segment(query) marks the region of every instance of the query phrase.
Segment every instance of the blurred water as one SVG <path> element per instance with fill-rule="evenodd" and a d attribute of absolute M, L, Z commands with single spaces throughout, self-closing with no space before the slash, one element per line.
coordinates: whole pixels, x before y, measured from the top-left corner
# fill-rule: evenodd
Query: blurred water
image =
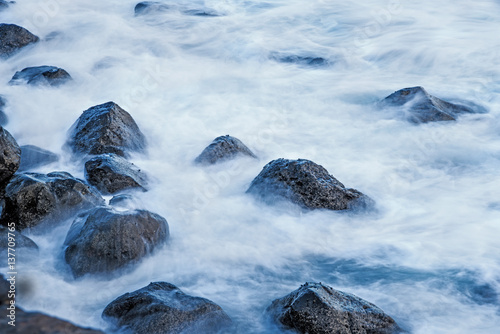
<path fill-rule="evenodd" d="M 168 1 L 188 9 L 211 9 L 221 15 L 216 17 L 191 16 L 179 11 L 134 17 L 135 1 L 25 0 L 0 13 L 0 22 L 20 24 L 42 38 L 42 42 L 0 63 L 0 93 L 7 98 L 8 129 L 21 145 L 34 144 L 62 155 L 63 159 L 38 171 L 64 170 L 83 178 L 83 167 L 63 150 L 67 130 L 86 108 L 112 100 L 131 113 L 150 142 L 148 154 L 131 159 L 154 179 L 150 192 L 137 194 L 139 205 L 164 216 L 170 224 L 171 240 L 165 248 L 119 278 L 107 281 L 90 276 L 74 282 L 62 260 L 61 247 L 71 221 L 64 222 L 54 232 L 33 233 L 32 237 L 40 247 L 40 259 L 25 262 L 20 273 L 25 292 L 18 301 L 25 309 L 42 311 L 87 326 L 106 329 L 99 315 L 107 304 L 120 295 L 159 280 L 171 282 L 190 294 L 206 297 L 221 305 L 236 322 L 239 333 L 270 333 L 278 330 L 262 316 L 272 299 L 283 296 L 307 281 L 319 281 L 374 302 L 411 333 L 495 333 L 500 325 L 500 209 L 500 98 L 500 40 L 498 34 L 500 7 L 499 1 L 422 1 L 414 2 L 371 0 L 362 2 L 321 0 L 255 1 Z M 350 215 L 320 211 L 306 213 L 284 207 L 269 207 L 244 194 L 250 183 L 268 161 L 279 157 L 310 159 L 322 165 L 340 181 L 373 197 L 379 212 L 367 215 Z M 417 85 L 425 87 L 429 93 L 442 98 L 469 100 L 485 107 L 489 113 L 464 116 L 457 122 L 411 125 L 398 115 L 374 108 L 375 102 L 396 90 Z M 192 161 L 213 138 L 227 133 L 243 140 L 261 159 L 241 159 L 205 168 L 192 165 Z M 57 89 L 7 85 L 15 72 L 29 66 L 54 65 L 69 71 L 75 81 Z M 305 59 L 323 58 L 324 62 L 283 62 L 275 55 Z"/>

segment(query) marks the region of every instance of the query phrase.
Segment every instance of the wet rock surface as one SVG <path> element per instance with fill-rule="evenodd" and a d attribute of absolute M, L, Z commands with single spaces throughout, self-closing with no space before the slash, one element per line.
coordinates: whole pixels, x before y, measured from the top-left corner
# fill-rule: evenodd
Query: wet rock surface
<path fill-rule="evenodd" d="M 66 260 L 76 278 L 89 273 L 100 273 L 104 274 L 112 272 L 127 265 L 135 263 L 158 247 L 165 243 L 169 236 L 169 229 L 167 221 L 161 216 L 147 211 L 141 210 L 118 212 L 110 208 L 100 207 L 83 214 L 76 218 L 71 227 L 64 243 L 66 247 L 64 252 Z"/>
<path fill-rule="evenodd" d="M 85 111 L 83 113 L 70 130 L 70 137 L 67 142 L 67 144 L 75 154 L 86 154 L 95 155 L 107 153 L 114 153 L 121 156 L 126 156 L 130 152 L 144 152 L 146 145 L 146 139 L 129 113 L 113 102 L 103 104 L 92 107 Z"/>
<path fill-rule="evenodd" d="M 18 231 L 10 230 L 2 225 L 0 225 L 0 256 L 6 259 L 9 257 L 9 247 L 10 248 L 15 250 L 15 257 L 19 262 L 19 260 L 24 261 L 29 260 L 30 257 L 37 255 L 39 249 L 35 242 L 28 237 L 23 235 Z M 13 236 L 14 237 L 14 241 L 8 239 Z M 10 252 L 12 255 L 12 250 Z"/>
<path fill-rule="evenodd" d="M 222 14 L 212 9 L 203 7 L 199 8 L 194 8 L 183 6 L 171 4 L 166 4 L 161 2 L 151 1 L 145 1 L 137 4 L 134 9 L 135 15 L 138 16 L 142 15 L 159 14 L 169 12 L 179 12 L 184 15 L 190 16 L 213 17 L 222 16 Z"/>
<path fill-rule="evenodd" d="M 24 145 L 20 147 L 21 151 L 21 158 L 20 165 L 18 171 L 26 171 L 32 169 L 50 164 L 59 160 L 59 156 L 57 154 L 33 145 Z"/>
<path fill-rule="evenodd" d="M 6 101 L 4 97 L 0 95 L 0 126 L 4 126 L 8 122 L 8 118 L 4 111 L 4 109 L 6 105 Z"/>
<path fill-rule="evenodd" d="M 151 1 L 144 1 L 146 2 L 141 2 L 136 5 L 134 9 L 135 15 L 137 16 L 141 15 L 145 15 L 154 13 L 165 12 L 169 10 L 173 9 L 173 7 L 163 3 Z"/>
<path fill-rule="evenodd" d="M 9 83 L 12 84 L 20 84 L 39 85 L 58 86 L 68 82 L 72 79 L 68 72 L 61 68 L 56 67 L 52 66 L 38 66 L 36 67 L 29 67 L 15 73 L 15 74 Z"/>
<path fill-rule="evenodd" d="M 103 318 L 111 322 L 118 327 L 129 328 L 136 334 L 159 334 L 188 333 L 217 333 L 231 325 L 231 320 L 220 306 L 207 299 L 188 295 L 172 284 L 164 282 L 154 282 L 143 288 L 133 292 L 122 295 L 107 306 L 103 312 Z"/>
<path fill-rule="evenodd" d="M 199 156 L 195 159 L 195 163 L 200 164 L 208 165 L 227 160 L 234 158 L 239 155 L 252 157 L 253 158 L 257 158 L 255 154 L 237 138 L 228 135 L 215 138 L 209 146 L 205 148 Z"/>
<path fill-rule="evenodd" d="M 20 164 L 21 156 L 21 150 L 17 143 L 10 133 L 2 127 L 0 127 L 0 185 L 6 183 L 14 174 L 18 169 Z"/>
<path fill-rule="evenodd" d="M 359 209 L 367 209 L 374 206 L 374 202 L 369 197 L 354 189 L 349 189 L 328 173 L 326 169 L 319 165 L 311 161 L 303 159 L 294 160 L 282 159 L 278 159 L 272 161 L 265 166 L 261 172 L 252 182 L 247 192 L 269 203 L 273 203 L 285 200 L 296 204 L 307 209 L 323 209 L 336 210 Z"/>
<path fill-rule="evenodd" d="M 394 320 L 375 305 L 351 294 L 336 290 L 320 283 L 307 283 L 288 295 L 273 301 L 267 310 L 268 314 L 279 324 L 287 329 L 294 329 L 300 333 L 309 334 L 378 334 L 401 333 L 400 329 Z"/>
<path fill-rule="evenodd" d="M 64 172 L 54 172 L 49 174 L 31 173 L 16 174 L 10 181 L 5 190 L 4 204 L 1 218 L 1 222 L 4 226 L 9 222 L 15 222 L 18 230 L 35 226 L 45 221 L 50 220 L 51 225 L 61 220 L 69 217 L 79 211 L 89 209 L 104 204 L 104 201 L 98 192 L 83 181 L 72 177 L 71 174 Z"/>
<path fill-rule="evenodd" d="M 395 92 L 387 97 L 378 104 L 383 108 L 391 107 L 400 109 L 401 111 L 410 122 L 417 123 L 425 123 L 439 121 L 455 121 L 459 115 L 470 113 L 483 113 L 487 111 L 480 106 L 468 101 L 460 101 L 460 103 L 451 103 L 440 99 L 429 94 L 423 87 L 417 86 L 418 87 L 405 88 Z"/>
<path fill-rule="evenodd" d="M 322 57 L 311 55 L 303 55 L 293 54 L 278 52 L 272 52 L 270 55 L 270 59 L 274 60 L 281 63 L 285 63 L 301 65 L 310 66 L 327 66 L 330 62 L 326 59 Z"/>
<path fill-rule="evenodd" d="M 38 42 L 39 38 L 24 28 L 13 24 L 8 24 L 2 23 L 0 26 L 0 59 L 9 57 L 13 55 L 22 49 L 30 44 Z"/>
<path fill-rule="evenodd" d="M 113 194 L 128 189 L 136 188 L 145 191 L 147 183 L 147 177 L 138 167 L 126 160 L 126 159 L 115 154 L 103 154 L 95 157 L 85 163 L 85 174 L 86 180 L 104 194 Z"/>

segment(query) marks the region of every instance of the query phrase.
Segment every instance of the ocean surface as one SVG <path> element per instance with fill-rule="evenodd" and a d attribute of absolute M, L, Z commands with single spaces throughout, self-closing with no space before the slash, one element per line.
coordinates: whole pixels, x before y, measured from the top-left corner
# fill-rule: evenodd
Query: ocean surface
<path fill-rule="evenodd" d="M 272 300 L 287 294 L 307 281 L 317 281 L 356 295 L 379 306 L 410 333 L 497 333 L 500 326 L 500 37 L 500 2 L 496 0 L 474 1 L 299 0 L 249 1 L 167 1 L 181 9 L 143 16 L 134 16 L 135 0 L 82 1 L 78 0 L 21 0 L 0 13 L 0 22 L 20 24 L 41 38 L 41 42 L 0 63 L 0 92 L 7 100 L 8 129 L 20 145 L 33 144 L 62 155 L 59 162 L 40 168 L 38 172 L 67 171 L 83 179 L 83 164 L 72 159 L 64 147 L 68 130 L 86 108 L 113 100 L 132 115 L 148 139 L 148 154 L 133 156 L 130 160 L 150 175 L 150 191 L 136 194 L 136 206 L 162 215 L 169 222 L 171 237 L 168 245 L 119 277 L 106 279 L 89 276 L 74 281 L 62 257 L 63 242 L 72 220 L 65 221 L 52 231 L 25 231 L 40 247 L 39 257 L 18 262 L 19 307 L 63 318 L 82 326 L 109 330 L 101 315 L 105 306 L 117 297 L 159 280 L 171 283 L 192 295 L 208 298 L 221 306 L 236 324 L 236 333 L 280 333 L 263 313 Z M 318 163 L 348 187 L 359 189 L 377 202 L 377 211 L 365 214 L 350 214 L 319 210 L 306 212 L 290 206 L 267 205 L 244 193 L 265 164 L 275 158 L 308 159 Z M 483 106 L 488 113 L 461 116 L 457 122 L 440 122 L 417 125 L 407 122 L 401 114 L 377 108 L 375 103 L 398 89 L 422 85 L 429 93 L 443 99 L 465 99 Z M 260 159 L 241 158 L 209 167 L 194 166 L 193 160 L 215 137 L 228 134 L 241 139 Z M 28 66 L 51 65 L 66 69 L 75 80 L 57 88 L 7 84 L 14 73 Z M 201 9 L 219 16 L 185 15 L 189 9 Z"/>

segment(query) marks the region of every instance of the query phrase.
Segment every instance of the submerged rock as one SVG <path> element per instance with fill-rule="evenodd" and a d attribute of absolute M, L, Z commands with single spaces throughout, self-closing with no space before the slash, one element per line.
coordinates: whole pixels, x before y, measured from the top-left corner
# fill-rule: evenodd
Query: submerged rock
<path fill-rule="evenodd" d="M 64 69 L 52 66 L 39 66 L 37 67 L 29 67 L 15 73 L 15 74 L 9 83 L 12 84 L 17 84 L 26 83 L 32 85 L 41 85 L 58 86 L 72 80 L 71 76 Z"/>
<path fill-rule="evenodd" d="M 271 59 L 282 63 L 291 63 L 300 65 L 315 66 L 324 66 L 329 65 L 329 61 L 323 57 L 304 55 L 306 56 L 300 55 L 283 53 L 277 52 L 273 52 L 270 56 Z"/>
<path fill-rule="evenodd" d="M 16 174 L 10 181 L 5 189 L 4 206 L 1 215 L 2 224 L 4 225 L 8 222 L 15 222 L 17 230 L 33 227 L 45 221 L 50 220 L 51 224 L 69 217 L 79 211 L 89 209 L 96 206 L 104 204 L 104 200 L 97 191 L 83 181 L 72 177 L 71 174 L 64 172 L 54 172 L 49 174 L 31 173 Z"/>
<path fill-rule="evenodd" d="M 202 164 L 214 164 L 218 162 L 231 159 L 238 155 L 248 156 L 253 158 L 257 158 L 255 154 L 246 146 L 237 138 L 227 135 L 215 138 L 211 144 L 203 150 L 203 152 L 195 159 L 195 163 Z"/>
<path fill-rule="evenodd" d="M 409 121 L 415 123 L 424 123 L 436 121 L 455 121 L 459 115 L 469 113 L 482 113 L 486 112 L 484 108 L 467 101 L 461 101 L 461 103 L 451 103 L 440 99 L 429 94 L 423 87 L 417 86 L 418 87 L 405 88 L 395 92 L 387 97 L 378 104 L 382 108 L 387 107 L 398 108 L 404 113 Z"/>
<path fill-rule="evenodd" d="M 267 310 L 268 314 L 278 323 L 288 329 L 294 329 L 300 333 L 309 334 L 384 334 L 397 333 L 402 332 L 393 319 L 376 306 L 354 295 L 339 291 L 320 283 L 307 283 L 288 295 L 273 301 Z"/>
<path fill-rule="evenodd" d="M 20 165 L 18 171 L 24 171 L 32 169 L 46 165 L 55 162 L 59 160 L 59 156 L 57 154 L 33 145 L 24 145 L 20 147 L 21 151 L 21 158 Z"/>
<path fill-rule="evenodd" d="M 65 260 L 69 265 L 75 277 L 79 277 L 89 273 L 98 274 L 110 273 L 127 265 L 135 263 L 158 247 L 165 243 L 169 236 L 169 229 L 167 221 L 162 217 L 156 214 L 142 210 L 118 212 L 110 208 L 100 207 L 83 214 L 76 218 L 71 227 L 64 243 L 66 247 L 65 252 Z"/>
<path fill-rule="evenodd" d="M 144 152 L 146 145 L 146 139 L 129 113 L 113 102 L 103 104 L 92 107 L 85 111 L 82 114 L 70 130 L 70 137 L 67 143 L 74 153 L 79 154 L 88 154 L 95 155 L 107 153 L 114 153 L 124 157 L 129 152 Z"/>
<path fill-rule="evenodd" d="M 1 23 L 0 26 L 0 58 L 7 58 L 13 55 L 22 49 L 30 44 L 38 42 L 39 38 L 24 28 L 13 24 L 5 24 Z"/>
<path fill-rule="evenodd" d="M 136 16 L 143 15 L 160 12 L 164 12 L 169 10 L 173 8 L 172 6 L 162 3 L 153 1 L 146 1 L 138 3 L 135 7 L 134 10 Z"/>
<path fill-rule="evenodd" d="M 2 127 L 0 127 L 0 184 L 7 182 L 14 174 L 18 169 L 20 164 L 21 154 L 21 150 L 17 143 L 10 133 Z"/>
<path fill-rule="evenodd" d="M 369 197 L 354 189 L 348 189 L 336 179 L 323 167 L 311 161 L 303 159 L 296 160 L 280 159 L 272 161 L 265 166 L 261 172 L 252 182 L 247 192 L 252 194 L 265 201 L 272 203 L 283 200 L 287 200 L 299 205 L 304 208 L 311 209 L 327 209 L 334 210 L 363 209 L 372 207 L 375 203 Z"/>
<path fill-rule="evenodd" d="M 113 194 L 127 189 L 138 188 L 145 191 L 147 183 L 145 174 L 137 167 L 133 164 L 127 161 L 126 159 L 115 154 L 104 154 L 95 157 L 85 163 L 85 176 L 88 182 L 104 194 Z"/>
<path fill-rule="evenodd" d="M 20 232 L 16 230 L 12 231 L 0 224 L 0 255 L 6 259 L 8 258 L 8 248 L 12 248 L 15 249 L 15 253 L 16 259 L 24 259 L 25 256 L 38 252 L 38 247 L 34 241 L 20 233 Z M 9 236 L 14 236 L 15 241 L 14 243 L 14 247 L 12 247 L 12 242 L 9 246 Z"/>
<path fill-rule="evenodd" d="M 0 126 L 4 126 L 8 122 L 8 118 L 6 114 L 4 112 L 4 108 L 6 104 L 6 101 L 4 97 L 0 95 Z"/>
<path fill-rule="evenodd" d="M 192 333 L 219 333 L 225 328 L 231 325 L 231 320 L 221 307 L 207 299 L 188 295 L 172 284 L 164 282 L 154 282 L 143 288 L 133 292 L 122 295 L 108 305 L 103 312 L 103 318 L 110 321 L 117 326 L 129 329 L 135 334 L 157 334 Z"/>
<path fill-rule="evenodd" d="M 16 2 L 14 1 L 10 1 L 0 0 L 0 11 L 7 8 L 10 4 L 14 4 Z"/>

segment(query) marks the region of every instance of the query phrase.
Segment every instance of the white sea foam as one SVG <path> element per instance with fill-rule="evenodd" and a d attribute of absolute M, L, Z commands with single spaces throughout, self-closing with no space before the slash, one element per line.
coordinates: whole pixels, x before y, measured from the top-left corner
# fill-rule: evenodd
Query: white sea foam
<path fill-rule="evenodd" d="M 152 16 L 134 16 L 135 1 L 112 0 L 103 2 L 56 0 L 39 1 L 25 0 L 0 13 L 0 21 L 22 25 L 40 37 L 43 41 L 0 64 L 0 93 L 8 98 L 9 130 L 21 145 L 34 144 L 61 154 L 64 158 L 40 171 L 64 170 L 83 178 L 83 167 L 70 159 L 62 148 L 71 125 L 86 108 L 112 100 L 131 113 L 149 140 L 148 156 L 134 156 L 132 160 L 154 179 L 150 192 L 137 195 L 142 207 L 165 216 L 170 226 L 171 242 L 157 254 L 141 262 L 135 270 L 111 281 L 88 277 L 74 282 L 62 262 L 61 248 L 70 220 L 53 233 L 31 236 L 40 246 L 40 260 L 25 263 L 19 277 L 33 287 L 18 302 L 25 309 L 42 311 L 87 326 L 107 328 L 100 315 L 104 307 L 117 296 L 160 280 L 172 283 L 191 294 L 206 297 L 221 305 L 237 324 L 240 333 L 266 333 L 278 331 L 261 316 L 272 299 L 283 296 L 306 281 L 319 281 L 374 302 L 411 333 L 494 333 L 500 326 L 499 298 L 500 288 L 500 97 L 500 40 L 498 36 L 500 5 L 497 1 L 424 1 L 412 2 L 377 0 L 357 1 L 177 1 L 183 5 L 211 8 L 223 15 L 218 17 L 193 17 L 174 11 Z M 378 212 L 367 215 L 350 215 L 319 211 L 306 213 L 260 203 L 244 192 L 266 163 L 278 157 L 309 159 L 319 163 L 346 185 L 366 193 L 377 202 Z M 458 122 L 412 125 L 390 111 L 376 109 L 375 102 L 398 89 L 419 85 L 436 97 L 467 99 L 486 107 L 488 114 L 462 116 Z M 210 167 L 195 166 L 191 162 L 216 136 L 229 134 L 240 139 L 259 156 L 259 160 L 244 158 Z M 56 89 L 7 85 L 15 71 L 40 64 L 66 68 L 75 81 Z M 306 57 L 322 57 L 329 62 L 325 67 L 280 63 L 268 57 L 275 52 Z"/>

